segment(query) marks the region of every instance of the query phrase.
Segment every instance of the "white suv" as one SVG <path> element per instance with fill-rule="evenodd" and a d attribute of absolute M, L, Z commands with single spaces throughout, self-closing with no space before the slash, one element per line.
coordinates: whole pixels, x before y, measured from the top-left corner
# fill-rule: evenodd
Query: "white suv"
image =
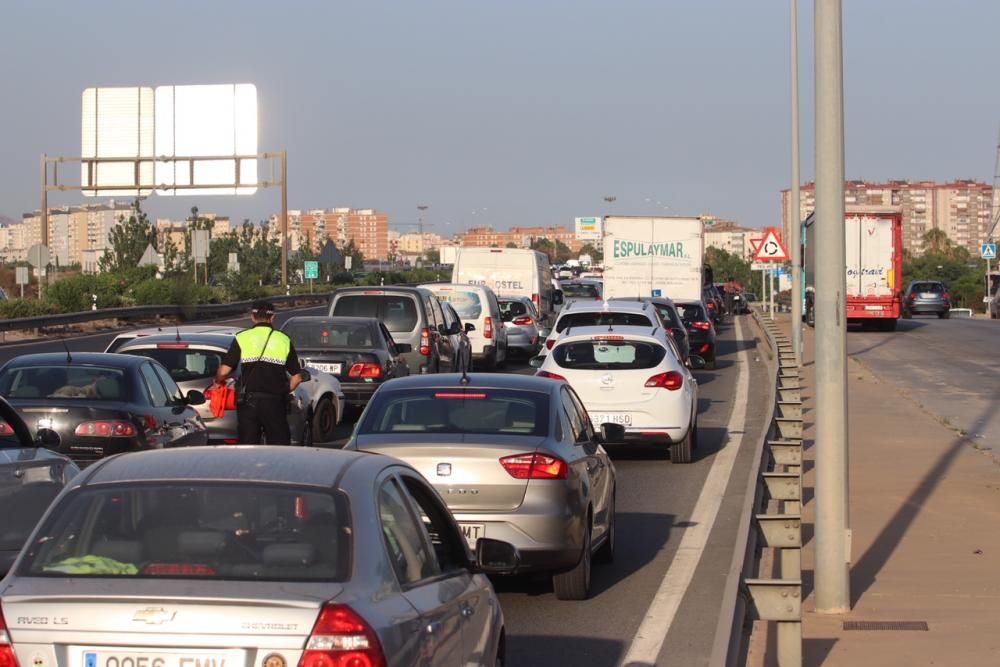
<path fill-rule="evenodd" d="M 560 337 L 542 363 L 536 375 L 569 383 L 578 394 L 596 428 L 603 423 L 615 423 L 626 427 L 626 440 L 647 442 L 669 446 L 671 460 L 675 463 L 689 463 L 692 459 L 692 451 L 697 445 L 698 383 L 680 358 L 676 345 L 662 327 L 651 327 L 603 325 L 574 328 Z M 704 367 L 701 359 L 691 361 L 697 367 Z"/>
<path fill-rule="evenodd" d="M 540 352 L 544 356 L 557 342 L 559 338 L 566 330 L 584 326 L 637 326 L 665 330 L 664 322 L 656 308 L 647 302 L 620 300 L 610 300 L 608 301 L 574 301 L 567 304 L 560 310 L 559 315 Z"/>

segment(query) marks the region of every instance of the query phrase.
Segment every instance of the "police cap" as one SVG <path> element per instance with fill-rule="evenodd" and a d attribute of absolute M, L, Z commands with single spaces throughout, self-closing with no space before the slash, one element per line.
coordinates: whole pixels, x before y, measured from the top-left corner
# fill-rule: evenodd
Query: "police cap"
<path fill-rule="evenodd" d="M 252 303 L 251 310 L 252 315 L 263 316 L 269 317 L 274 315 L 276 310 L 274 304 L 265 300 L 257 300 Z"/>

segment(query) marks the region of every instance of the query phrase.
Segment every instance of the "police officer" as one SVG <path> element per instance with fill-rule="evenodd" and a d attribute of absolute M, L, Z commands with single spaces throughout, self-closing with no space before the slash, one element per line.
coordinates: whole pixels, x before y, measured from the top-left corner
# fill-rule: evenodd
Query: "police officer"
<path fill-rule="evenodd" d="M 241 444 L 259 444 L 262 430 L 268 444 L 279 445 L 291 445 L 291 437 L 287 416 L 289 394 L 300 384 L 302 368 L 289 336 L 272 328 L 275 308 L 271 302 L 257 301 L 252 304 L 251 317 L 254 326 L 237 334 L 218 370 L 214 380 L 220 386 L 242 362 L 241 376 L 238 380 L 237 409 L 238 439 Z"/>

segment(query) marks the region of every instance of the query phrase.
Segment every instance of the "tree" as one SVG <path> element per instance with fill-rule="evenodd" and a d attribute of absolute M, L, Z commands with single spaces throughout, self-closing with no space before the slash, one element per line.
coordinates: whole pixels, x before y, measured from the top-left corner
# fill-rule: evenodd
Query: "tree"
<path fill-rule="evenodd" d="M 150 245 L 156 246 L 156 236 L 155 229 L 145 213 L 141 209 L 139 199 L 134 202 L 132 212 L 128 219 L 121 218 L 118 225 L 111 230 L 108 238 L 109 248 L 100 261 L 100 267 L 103 272 L 125 273 L 136 268 L 146 249 Z"/>
<path fill-rule="evenodd" d="M 934 254 L 939 254 L 950 248 L 952 244 L 946 233 L 942 229 L 934 228 L 925 233 L 923 239 L 925 251 Z"/>
<path fill-rule="evenodd" d="M 440 264 L 440 250 L 435 248 L 429 250 L 424 253 L 425 260 L 431 265 L 436 265 Z"/>
<path fill-rule="evenodd" d="M 603 263 L 603 250 L 599 249 L 589 242 L 581 248 L 580 253 L 582 255 L 590 255 L 595 263 Z"/>
<path fill-rule="evenodd" d="M 505 247 L 507 248 L 511 248 L 515 249 L 519 247 L 515 242 L 511 241 L 510 241 L 506 243 Z"/>
<path fill-rule="evenodd" d="M 712 270 L 715 282 L 727 282 L 731 277 L 745 289 L 750 289 L 753 277 L 750 262 L 743 259 L 722 249 L 714 247 L 708 247 L 705 251 L 705 262 Z"/>
<path fill-rule="evenodd" d="M 548 239 L 543 237 L 539 237 L 532 240 L 532 241 L 529 247 L 534 250 L 545 253 L 549 257 L 550 263 L 555 258 L 556 247 L 554 243 Z"/>
<path fill-rule="evenodd" d="M 346 243 L 341 250 L 342 253 L 345 258 L 349 256 L 352 258 L 352 264 L 351 271 L 357 271 L 362 270 L 364 266 L 364 256 L 353 240 L 353 238 Z"/>

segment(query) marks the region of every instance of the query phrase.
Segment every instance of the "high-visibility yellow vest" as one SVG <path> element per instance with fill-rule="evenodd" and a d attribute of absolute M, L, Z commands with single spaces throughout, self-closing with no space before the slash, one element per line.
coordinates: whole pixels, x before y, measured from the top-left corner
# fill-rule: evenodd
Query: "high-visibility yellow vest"
<path fill-rule="evenodd" d="M 271 363 L 284 366 L 291 352 L 291 342 L 289 337 L 282 332 L 274 331 L 268 327 L 256 327 L 240 332 L 236 336 L 241 352 L 241 360 L 242 364 L 260 362 Z"/>

